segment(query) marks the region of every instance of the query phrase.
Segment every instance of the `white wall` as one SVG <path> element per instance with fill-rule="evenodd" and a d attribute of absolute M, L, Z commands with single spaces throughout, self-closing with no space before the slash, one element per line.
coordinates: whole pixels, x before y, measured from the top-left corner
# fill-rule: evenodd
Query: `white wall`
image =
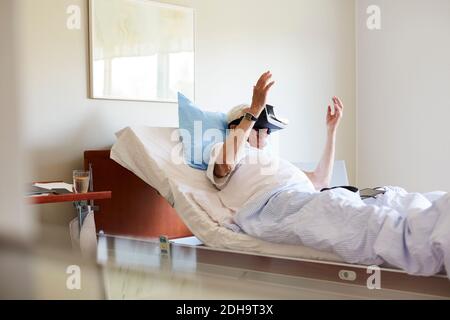
<path fill-rule="evenodd" d="M 450 137 L 449 130 L 450 108 L 450 1 L 446 0 L 382 0 L 359 0 L 357 10 L 358 22 L 358 119 L 358 182 L 359 186 L 400 185 L 412 191 L 450 190 Z M 380 6 L 382 14 L 382 29 L 378 31 L 369 31 L 366 27 L 366 8 L 374 4 Z"/>
<path fill-rule="evenodd" d="M 25 162 L 22 156 L 22 140 L 20 116 L 20 102 L 18 98 L 17 83 L 18 62 L 16 56 L 17 16 L 15 1 L 11 0 L 1 0 L 0 5 L 0 37 L 1 41 L 0 50 L 0 148 L 0 176 L 2 181 L 0 185 L 0 241 L 4 238 L 16 240 L 22 240 L 28 236 L 32 230 L 33 218 L 25 208 L 22 202 L 24 172 Z"/>
<path fill-rule="evenodd" d="M 26 107 L 23 115 L 24 125 L 23 132 L 31 166 L 29 179 L 35 181 L 64 179 L 70 183 L 72 170 L 83 167 L 82 159 L 84 150 L 108 149 L 114 141 L 114 133 L 124 127 L 131 125 L 172 126 L 177 124 L 177 110 L 175 105 L 166 104 L 92 100 L 88 99 L 88 61 L 87 0 L 19 0 L 22 25 L 21 44 L 21 55 L 22 71 L 20 79 L 21 87 L 21 97 Z M 41 222 L 64 226 L 76 215 L 71 204 L 37 206 Z M 66 29 L 67 7 L 74 4 L 82 8 L 82 29 L 73 31 Z"/>
<path fill-rule="evenodd" d="M 277 82 L 270 94 L 269 102 L 278 107 L 278 112 L 291 120 L 292 126 L 281 134 L 281 155 L 291 161 L 317 161 L 321 155 L 325 141 L 325 119 L 326 109 L 333 95 L 341 95 L 346 104 L 347 110 L 345 119 L 339 135 L 339 143 L 337 157 L 347 161 L 352 182 L 354 181 L 355 163 L 355 53 L 354 30 L 354 1 L 316 0 L 286 0 L 282 1 L 264 0 L 197 1 L 197 101 L 203 106 L 217 106 L 225 110 L 231 106 L 245 102 L 250 102 L 252 87 L 262 71 L 271 70 Z"/>
<path fill-rule="evenodd" d="M 347 161 L 351 179 L 355 178 L 355 59 L 354 0 L 244 0 L 179 0 L 166 2 L 191 6 L 196 9 L 196 101 L 205 109 L 226 111 L 234 105 L 251 100 L 252 87 L 260 74 L 268 69 L 273 71 L 277 84 L 270 96 L 270 102 L 278 106 L 280 114 L 288 116 L 293 124 L 282 136 L 281 155 L 292 161 L 319 160 L 325 140 L 325 116 L 328 100 L 334 95 L 340 95 L 346 103 L 347 111 L 339 136 L 338 157 Z M 22 94 L 26 104 L 26 129 L 24 133 L 32 162 L 32 180 L 63 179 L 70 181 L 72 169 L 81 167 L 82 151 L 89 149 L 108 148 L 114 141 L 114 132 L 128 125 L 177 126 L 177 105 L 167 104 L 88 100 L 87 95 L 88 90 L 87 25 L 87 0 L 20 0 L 22 19 L 25 28 L 21 38 L 23 71 L 21 76 Z M 69 205 L 41 207 L 41 220 L 64 225 L 74 213 Z M 83 26 L 81 31 L 66 30 L 66 7 L 77 3 L 82 8 Z"/>

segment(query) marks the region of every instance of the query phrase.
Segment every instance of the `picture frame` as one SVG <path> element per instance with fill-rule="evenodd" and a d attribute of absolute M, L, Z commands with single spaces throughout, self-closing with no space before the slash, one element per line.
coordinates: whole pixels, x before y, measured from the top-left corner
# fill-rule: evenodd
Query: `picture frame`
<path fill-rule="evenodd" d="M 150 0 L 89 0 L 89 98 L 95 99 L 158 102 L 176 102 L 178 91 L 193 98 L 195 94 L 195 53 L 194 24 L 194 9 Z"/>

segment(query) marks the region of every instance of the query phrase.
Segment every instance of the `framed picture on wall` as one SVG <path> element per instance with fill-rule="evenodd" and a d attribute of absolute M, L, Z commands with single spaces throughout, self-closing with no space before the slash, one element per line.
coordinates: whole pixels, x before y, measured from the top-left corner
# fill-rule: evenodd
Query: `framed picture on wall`
<path fill-rule="evenodd" d="M 89 6 L 90 77 L 90 97 L 94 99 L 108 99 L 144 101 L 176 102 L 178 93 L 179 92 L 194 98 L 194 9 L 147 0 L 89 0 Z"/>

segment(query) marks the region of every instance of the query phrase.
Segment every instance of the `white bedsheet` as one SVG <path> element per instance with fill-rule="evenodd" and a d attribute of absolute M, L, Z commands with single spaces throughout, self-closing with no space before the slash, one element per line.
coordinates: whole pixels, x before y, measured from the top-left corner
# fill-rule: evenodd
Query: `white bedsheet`
<path fill-rule="evenodd" d="M 379 265 L 387 263 L 413 275 L 429 276 L 441 272 L 444 266 L 450 275 L 450 239 L 448 231 L 450 230 L 450 195 L 444 192 L 440 193 L 440 197 L 434 202 L 429 201 L 424 195 L 417 193 L 409 193 L 399 187 L 386 187 L 386 193 L 377 198 L 378 205 L 367 205 L 357 194 L 342 188 L 314 194 L 305 193 L 302 186 L 286 185 L 273 189 L 235 214 L 234 220 L 237 228 L 242 229 L 246 234 L 275 243 L 301 244 L 319 250 L 336 253 L 347 263 L 369 265 Z"/>
<path fill-rule="evenodd" d="M 249 252 L 273 256 L 295 257 L 305 259 L 341 262 L 343 260 L 335 255 L 296 245 L 275 244 L 254 238 L 244 234 L 238 234 L 223 226 L 230 222 L 231 214 L 230 210 L 224 207 L 218 198 L 218 192 L 207 180 L 205 172 L 193 169 L 183 163 L 181 145 L 178 141 L 177 129 L 167 128 L 133 127 L 122 130 L 117 135 L 117 141 L 114 145 L 111 152 L 111 158 L 118 163 L 132 172 L 155 189 L 174 206 L 180 217 L 195 236 L 208 246 L 219 249 Z"/>

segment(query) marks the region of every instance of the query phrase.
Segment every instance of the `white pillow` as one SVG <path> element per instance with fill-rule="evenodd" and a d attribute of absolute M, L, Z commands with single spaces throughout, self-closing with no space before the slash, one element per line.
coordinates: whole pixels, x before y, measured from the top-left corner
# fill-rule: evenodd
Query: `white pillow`
<path fill-rule="evenodd" d="M 182 151 L 182 145 L 179 139 L 178 129 L 174 128 L 129 127 L 119 131 L 116 135 L 118 138 L 111 151 L 111 159 L 115 161 L 135 174 L 144 181 L 155 189 L 173 205 L 173 193 L 171 189 L 171 182 L 180 185 L 185 185 L 200 190 L 216 192 L 213 186 L 209 183 L 204 172 L 191 168 L 185 164 Z"/>

